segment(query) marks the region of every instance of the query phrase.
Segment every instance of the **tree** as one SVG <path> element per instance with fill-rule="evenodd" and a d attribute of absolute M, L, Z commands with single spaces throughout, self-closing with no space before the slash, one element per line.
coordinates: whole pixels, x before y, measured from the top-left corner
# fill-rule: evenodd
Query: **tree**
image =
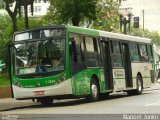
<path fill-rule="evenodd" d="M 17 31 L 17 21 L 16 17 L 18 12 L 18 0 L 2 0 L 5 5 L 5 8 L 11 18 L 13 26 L 13 31 Z M 13 12 L 10 7 L 15 1 L 15 6 Z"/>
<path fill-rule="evenodd" d="M 0 17 L 0 23 L 4 23 L 2 24 L 0 24 L 0 59 L 2 59 L 3 58 L 4 48 L 7 43 L 7 42 L 11 40 L 11 36 L 6 35 L 5 32 L 6 29 L 11 22 L 11 20 L 9 16 L 8 15 L 4 15 Z"/>
<path fill-rule="evenodd" d="M 119 4 L 116 2 L 112 0 L 99 0 L 98 5 L 97 3 L 96 12 L 97 18 L 94 22 L 93 20 L 93 24 L 92 28 L 108 31 L 117 32 L 119 28 L 119 13 L 118 15 Z"/>
<path fill-rule="evenodd" d="M 28 1 L 24 0 L 20 0 L 18 1 L 19 3 L 19 12 L 21 15 L 21 6 L 24 6 L 25 18 L 25 28 L 28 28 L 29 27 L 28 20 L 28 5 L 31 5 L 32 16 L 33 14 L 33 4 L 34 0 L 26 0 Z"/>
<path fill-rule="evenodd" d="M 21 13 L 21 6 L 24 6 L 25 14 L 25 25 L 27 29 L 28 27 L 28 16 L 27 12 L 28 14 L 27 6 L 30 5 L 31 5 L 32 10 L 33 12 L 33 4 L 34 0 L 1 0 L 0 5 L 1 9 L 3 5 L 4 7 L 5 5 L 5 8 L 11 18 L 13 26 L 13 32 L 17 31 L 18 30 L 17 25 L 17 16 L 18 12 Z M 14 9 L 12 12 L 11 7 L 14 3 Z"/>
<path fill-rule="evenodd" d="M 160 34 L 158 32 L 154 31 L 150 31 L 145 29 L 143 32 L 143 29 L 139 28 L 140 29 L 134 28 L 132 26 L 130 33 L 130 35 L 142 37 L 150 38 L 155 45 L 160 46 Z"/>
<path fill-rule="evenodd" d="M 75 26 L 79 26 L 80 22 L 85 20 L 84 19 L 96 20 L 96 6 L 97 0 L 64 0 L 50 0 L 51 7 L 50 5 L 49 11 L 46 17 L 48 19 L 44 19 L 49 23 L 62 24 L 67 24 L 71 23 Z"/>

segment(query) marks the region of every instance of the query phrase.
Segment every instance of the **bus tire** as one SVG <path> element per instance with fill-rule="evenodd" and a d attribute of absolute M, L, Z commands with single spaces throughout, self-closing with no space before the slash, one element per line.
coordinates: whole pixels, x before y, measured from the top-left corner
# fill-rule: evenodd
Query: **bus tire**
<path fill-rule="evenodd" d="M 137 75 L 137 89 L 135 91 L 136 96 L 137 95 L 141 95 L 143 90 L 143 86 L 142 79 L 140 75 Z"/>
<path fill-rule="evenodd" d="M 98 100 L 99 98 L 99 88 L 97 80 L 93 79 L 91 80 L 90 89 L 90 95 L 86 97 L 87 101 L 93 102 Z"/>
<path fill-rule="evenodd" d="M 53 101 L 53 98 L 51 98 L 45 97 L 47 98 L 41 98 L 36 100 L 41 103 L 41 105 L 45 106 L 52 105 Z"/>
<path fill-rule="evenodd" d="M 131 90 L 127 91 L 127 93 L 129 96 L 132 95 L 141 95 L 143 90 L 143 86 L 142 79 L 140 75 L 137 75 L 137 88 L 135 90 Z"/>

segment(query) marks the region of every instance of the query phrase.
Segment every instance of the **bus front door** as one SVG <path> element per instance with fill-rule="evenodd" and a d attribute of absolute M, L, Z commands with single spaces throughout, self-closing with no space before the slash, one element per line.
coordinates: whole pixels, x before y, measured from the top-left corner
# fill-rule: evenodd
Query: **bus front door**
<path fill-rule="evenodd" d="M 133 86 L 132 78 L 131 63 L 129 50 L 129 47 L 128 43 L 122 43 L 122 47 L 123 61 L 125 70 L 125 74 L 126 88 L 134 87 Z"/>
<path fill-rule="evenodd" d="M 104 41 L 102 42 L 103 56 L 103 60 L 104 70 L 105 82 L 106 90 L 110 90 L 113 89 L 113 79 L 112 70 L 111 57 L 110 48 L 109 41 Z"/>

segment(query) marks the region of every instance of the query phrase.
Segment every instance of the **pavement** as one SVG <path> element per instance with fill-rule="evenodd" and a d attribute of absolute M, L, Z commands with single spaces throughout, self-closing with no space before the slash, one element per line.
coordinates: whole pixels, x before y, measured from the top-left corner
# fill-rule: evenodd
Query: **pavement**
<path fill-rule="evenodd" d="M 155 90 L 160 90 L 160 82 L 154 82 L 156 83 L 152 83 L 150 88 L 144 89 L 144 91 Z"/>

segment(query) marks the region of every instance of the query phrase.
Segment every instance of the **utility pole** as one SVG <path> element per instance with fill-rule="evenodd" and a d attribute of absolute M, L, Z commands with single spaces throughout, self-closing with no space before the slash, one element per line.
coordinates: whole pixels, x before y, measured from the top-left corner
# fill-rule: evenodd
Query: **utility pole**
<path fill-rule="evenodd" d="M 143 32 L 144 30 L 144 9 L 142 10 L 143 20 Z"/>
<path fill-rule="evenodd" d="M 145 36 L 144 27 L 144 9 L 142 10 L 143 22 L 143 38 Z"/>

